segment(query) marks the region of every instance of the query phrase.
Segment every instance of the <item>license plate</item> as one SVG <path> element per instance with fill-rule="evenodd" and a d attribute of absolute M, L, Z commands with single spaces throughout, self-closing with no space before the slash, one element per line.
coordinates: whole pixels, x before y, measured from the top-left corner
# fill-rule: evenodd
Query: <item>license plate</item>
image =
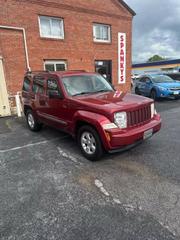
<path fill-rule="evenodd" d="M 144 140 L 148 139 L 148 138 L 152 137 L 153 133 L 153 129 L 151 129 L 144 132 Z"/>
<path fill-rule="evenodd" d="M 179 95 L 179 91 L 174 91 L 174 95 Z"/>

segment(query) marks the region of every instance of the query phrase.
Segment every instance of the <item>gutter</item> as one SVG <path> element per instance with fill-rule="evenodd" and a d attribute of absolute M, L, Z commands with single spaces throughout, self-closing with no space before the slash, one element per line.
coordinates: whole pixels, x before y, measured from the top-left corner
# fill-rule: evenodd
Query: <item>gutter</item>
<path fill-rule="evenodd" d="M 136 16 L 136 12 L 130 7 L 129 6 L 124 0 L 118 0 L 120 3 L 121 4 L 134 16 Z"/>
<path fill-rule="evenodd" d="M 0 25 L 0 29 L 4 29 L 18 31 L 22 31 L 23 35 L 23 39 L 24 45 L 25 55 L 27 70 L 31 71 L 29 70 L 31 70 L 29 63 L 29 59 L 27 46 L 26 33 L 24 28 L 18 27 L 8 26 Z"/>

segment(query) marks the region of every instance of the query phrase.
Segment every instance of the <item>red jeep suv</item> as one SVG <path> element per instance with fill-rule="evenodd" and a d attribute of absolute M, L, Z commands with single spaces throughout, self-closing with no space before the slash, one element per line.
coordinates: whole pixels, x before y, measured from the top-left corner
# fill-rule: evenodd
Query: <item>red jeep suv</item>
<path fill-rule="evenodd" d="M 24 106 L 24 113 L 26 117 L 28 126 L 32 131 L 36 131 L 40 130 L 43 124 L 49 125 L 62 130 L 70 134 L 77 139 L 77 141 L 83 155 L 90 160 L 96 160 L 100 158 L 105 150 L 110 153 L 125 150 L 152 136 L 152 135 L 160 130 L 161 126 L 161 120 L 160 115 L 156 113 L 153 100 L 143 97 L 115 90 L 102 76 L 96 73 L 89 73 L 83 71 L 51 72 L 44 72 L 27 72 L 24 78 L 23 91 L 22 93 Z"/>

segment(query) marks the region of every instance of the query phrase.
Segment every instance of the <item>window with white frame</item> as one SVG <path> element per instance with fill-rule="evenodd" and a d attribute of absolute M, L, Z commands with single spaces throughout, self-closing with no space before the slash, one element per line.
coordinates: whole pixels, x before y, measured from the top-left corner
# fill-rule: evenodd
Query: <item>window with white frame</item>
<path fill-rule="evenodd" d="M 67 70 L 67 63 L 66 61 L 58 60 L 55 61 L 51 60 L 47 60 L 45 61 L 44 62 L 44 69 L 50 71 L 63 71 Z"/>
<path fill-rule="evenodd" d="M 43 16 L 39 16 L 39 20 L 40 34 L 41 37 L 53 38 L 64 39 L 64 23 L 63 19 L 59 18 L 49 17 Z"/>
<path fill-rule="evenodd" d="M 93 26 L 93 33 L 94 41 L 97 42 L 111 42 L 111 27 L 110 25 L 100 24 L 95 23 Z"/>

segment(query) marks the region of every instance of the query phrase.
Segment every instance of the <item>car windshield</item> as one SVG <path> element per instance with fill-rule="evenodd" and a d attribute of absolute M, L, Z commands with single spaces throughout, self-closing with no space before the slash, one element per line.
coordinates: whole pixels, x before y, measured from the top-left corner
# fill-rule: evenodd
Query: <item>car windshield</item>
<path fill-rule="evenodd" d="M 75 96 L 87 94 L 91 94 L 101 92 L 115 91 L 114 90 L 110 84 L 100 75 L 92 74 L 93 75 L 87 74 L 89 75 L 85 75 L 67 76 L 62 78 L 62 81 L 65 88 L 67 92 L 70 96 Z"/>
<path fill-rule="evenodd" d="M 158 75 L 160 76 L 152 76 L 152 79 L 154 83 L 165 83 L 174 82 L 174 80 L 168 76 L 162 75 Z"/>

